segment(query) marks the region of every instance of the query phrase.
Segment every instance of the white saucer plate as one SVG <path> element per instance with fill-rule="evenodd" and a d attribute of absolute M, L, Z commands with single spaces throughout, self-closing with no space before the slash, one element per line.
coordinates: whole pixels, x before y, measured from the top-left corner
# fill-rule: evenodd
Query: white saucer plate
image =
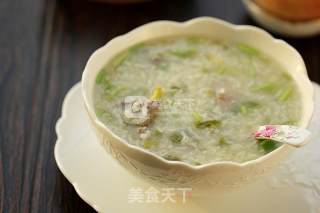
<path fill-rule="evenodd" d="M 191 191 L 188 195 L 184 204 L 178 194 L 174 197 L 176 204 L 169 201 L 157 203 L 153 202 L 147 204 L 145 198 L 139 203 L 132 199 L 134 189 L 142 189 L 144 193 L 152 186 L 131 175 L 107 154 L 97 139 L 90 125 L 82 100 L 81 86 L 78 82 L 68 93 L 65 98 L 62 109 L 62 115 L 56 124 L 57 140 L 55 147 L 55 158 L 59 168 L 64 175 L 71 183 L 81 198 L 99 212 L 116 213 L 116 212 L 145 213 L 151 212 L 156 213 L 187 213 L 192 212 L 203 213 L 211 212 L 248 213 L 252 212 L 267 213 L 273 212 L 286 213 L 320 213 L 320 143 L 319 139 L 320 133 L 320 87 L 315 84 L 315 114 L 309 129 L 313 134 L 312 142 L 304 147 L 299 149 L 271 175 L 264 178 L 244 188 L 217 196 L 203 197 L 193 197 Z M 163 190 L 158 188 L 159 193 Z"/>
<path fill-rule="evenodd" d="M 262 9 L 252 0 L 242 0 L 248 11 L 254 20 L 260 24 L 264 27 L 274 32 L 280 33 L 280 34 L 292 37 L 308 37 L 320 34 L 320 19 L 312 20 L 313 21 L 299 22 L 292 22 L 280 19 L 280 18 L 273 16 Z"/>

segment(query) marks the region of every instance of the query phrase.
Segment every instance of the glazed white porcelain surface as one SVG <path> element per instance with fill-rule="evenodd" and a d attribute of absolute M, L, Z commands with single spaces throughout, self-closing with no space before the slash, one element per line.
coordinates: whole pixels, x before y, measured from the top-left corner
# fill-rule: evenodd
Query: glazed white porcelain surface
<path fill-rule="evenodd" d="M 68 93 L 63 104 L 62 116 L 56 124 L 57 140 L 55 148 L 55 158 L 59 168 L 68 180 L 72 183 L 80 197 L 93 207 L 96 211 L 110 213 L 122 212 L 139 213 L 151 212 L 156 213 L 207 213 L 217 212 L 240 213 L 268 213 L 273 212 L 288 213 L 320 213 L 320 157 L 319 153 L 320 147 L 320 87 L 315 85 L 315 100 L 316 104 L 314 116 L 309 129 L 313 132 L 312 142 L 300 149 L 284 162 L 270 175 L 264 177 L 252 184 L 234 191 L 218 195 L 210 195 L 203 197 L 192 196 L 187 197 L 185 204 L 178 202 L 174 204 L 170 202 L 160 203 L 129 203 L 129 192 L 134 188 L 150 189 L 151 185 L 133 176 L 123 168 L 103 149 L 90 124 L 83 102 L 81 91 L 81 85 L 77 84 Z"/>
<path fill-rule="evenodd" d="M 292 22 L 281 19 L 272 15 L 261 8 L 252 0 L 243 0 L 243 2 L 251 16 L 260 24 L 270 30 L 287 36 L 294 37 L 306 37 L 313 36 L 319 34 L 320 34 L 320 19 L 312 20 L 313 21 L 297 22 Z"/>
<path fill-rule="evenodd" d="M 106 151 L 117 160 L 124 167 L 132 173 L 149 181 L 163 186 L 184 187 L 192 187 L 196 193 L 218 192 L 239 187 L 251 182 L 261 176 L 267 173 L 287 156 L 293 149 L 286 144 L 276 150 L 264 156 L 254 160 L 243 163 L 227 162 L 215 162 L 199 166 L 192 166 L 183 162 L 169 161 L 141 148 L 131 145 L 110 131 L 97 117 L 94 111 L 93 100 L 93 92 L 96 76 L 102 67 L 115 55 L 131 46 L 140 42 L 163 37 L 174 36 L 194 35 L 203 36 L 235 42 L 239 42 L 246 43 L 258 49 L 274 58 L 286 68 L 296 82 L 302 98 L 302 118 L 300 124 L 303 127 L 307 127 L 312 115 L 313 107 L 313 89 L 312 84 L 308 78 L 304 62 L 298 52 L 284 41 L 276 39 L 266 32 L 258 28 L 250 26 L 237 26 L 214 18 L 202 17 L 185 22 L 161 21 L 153 22 L 142 26 L 124 35 L 115 38 L 99 49 L 92 54 L 85 68 L 82 78 L 82 91 L 85 105 L 92 125 Z"/>

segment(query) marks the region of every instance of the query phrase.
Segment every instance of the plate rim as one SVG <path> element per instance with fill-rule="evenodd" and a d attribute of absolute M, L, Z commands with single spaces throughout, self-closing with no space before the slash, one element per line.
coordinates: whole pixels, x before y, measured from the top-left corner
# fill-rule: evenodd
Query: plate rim
<path fill-rule="evenodd" d="M 81 91 L 81 82 L 78 82 L 75 84 L 69 89 L 64 98 L 62 104 L 61 116 L 58 119 L 55 125 L 55 132 L 57 136 L 56 142 L 54 148 L 54 157 L 57 165 L 60 171 L 64 176 L 71 184 L 80 198 L 93 208 L 95 210 L 98 212 L 102 212 L 102 208 L 99 206 L 87 196 L 87 194 L 82 192 L 81 188 L 78 184 L 69 174 L 63 165 L 60 158 L 59 154 L 59 150 L 61 147 L 62 142 L 64 139 L 63 134 L 61 134 L 61 127 L 63 123 L 67 118 L 67 112 L 66 114 L 68 104 L 71 100 L 72 96 L 77 92 Z"/>
<path fill-rule="evenodd" d="M 88 194 L 83 192 L 81 189 L 81 187 L 74 178 L 70 177 L 70 176 L 61 159 L 59 155 L 59 151 L 61 148 L 62 141 L 65 140 L 61 131 L 62 126 L 63 122 L 67 119 L 67 113 L 66 113 L 68 105 L 72 99 L 72 96 L 74 96 L 76 92 L 80 92 L 82 95 L 81 90 L 81 82 L 78 82 L 72 86 L 68 91 L 64 97 L 62 104 L 61 111 L 61 115 L 57 120 L 56 124 L 55 125 L 55 132 L 57 136 L 56 142 L 54 146 L 54 157 L 59 170 L 63 175 L 70 183 L 74 188 L 76 192 L 82 200 L 92 207 L 95 211 L 99 212 L 103 212 L 103 208 L 102 208 L 98 205 L 96 203 Z M 320 92 L 320 86 L 317 82 L 312 82 L 313 86 L 318 88 L 314 90 L 319 90 Z"/>

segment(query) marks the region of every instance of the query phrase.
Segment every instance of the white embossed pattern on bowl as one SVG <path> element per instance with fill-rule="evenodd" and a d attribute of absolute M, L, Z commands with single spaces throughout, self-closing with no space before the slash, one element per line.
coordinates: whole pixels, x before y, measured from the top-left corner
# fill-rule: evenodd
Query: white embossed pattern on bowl
<path fill-rule="evenodd" d="M 217 19 L 205 17 L 190 20 L 182 23 L 170 21 L 157 21 L 141 26 L 126 34 L 115 38 L 99 49 L 92 54 L 85 68 L 82 78 L 82 89 L 85 105 L 93 127 L 98 135 L 101 143 L 110 154 L 122 165 L 134 174 L 145 179 L 161 185 L 176 187 L 192 187 L 195 192 L 219 191 L 242 186 L 265 174 L 282 161 L 293 148 L 285 145 L 264 156 L 257 159 L 243 163 L 229 162 L 215 162 L 199 166 L 193 166 L 182 162 L 166 160 L 144 149 L 131 145 L 110 131 L 97 117 L 94 111 L 93 98 L 93 90 L 96 76 L 101 68 L 114 56 L 118 53 L 137 43 L 149 40 L 163 37 L 174 36 L 195 35 L 227 40 L 229 41 L 246 43 L 271 56 L 285 67 L 290 73 L 296 82 L 302 98 L 302 118 L 300 122 L 300 126 L 307 127 L 312 115 L 313 107 L 313 88 L 307 74 L 304 62 L 298 52 L 284 41 L 276 39 L 266 32 L 258 28 L 250 26 L 238 26 Z"/>

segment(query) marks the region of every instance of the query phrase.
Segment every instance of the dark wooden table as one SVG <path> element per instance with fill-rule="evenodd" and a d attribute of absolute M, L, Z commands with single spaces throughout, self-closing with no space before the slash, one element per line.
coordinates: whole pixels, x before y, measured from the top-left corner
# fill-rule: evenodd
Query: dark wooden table
<path fill-rule="evenodd" d="M 146 3 L 127 6 L 117 6 L 81 0 L 0 0 L 0 172 L 0 212 L 90 212 L 94 210 L 80 199 L 69 182 L 65 179 L 58 169 L 54 159 L 53 152 L 56 136 L 54 128 L 61 111 L 61 104 L 66 93 L 70 87 L 80 80 L 81 73 L 90 54 L 99 47 L 115 36 L 125 33 L 140 25 L 154 20 L 165 19 L 182 21 L 199 16 L 214 16 L 238 24 L 255 24 L 248 16 L 240 1 L 230 0 L 191 0 L 151 1 Z M 314 81 L 320 83 L 320 36 L 306 39 L 284 39 L 297 48 L 305 60 L 310 78 Z"/>

